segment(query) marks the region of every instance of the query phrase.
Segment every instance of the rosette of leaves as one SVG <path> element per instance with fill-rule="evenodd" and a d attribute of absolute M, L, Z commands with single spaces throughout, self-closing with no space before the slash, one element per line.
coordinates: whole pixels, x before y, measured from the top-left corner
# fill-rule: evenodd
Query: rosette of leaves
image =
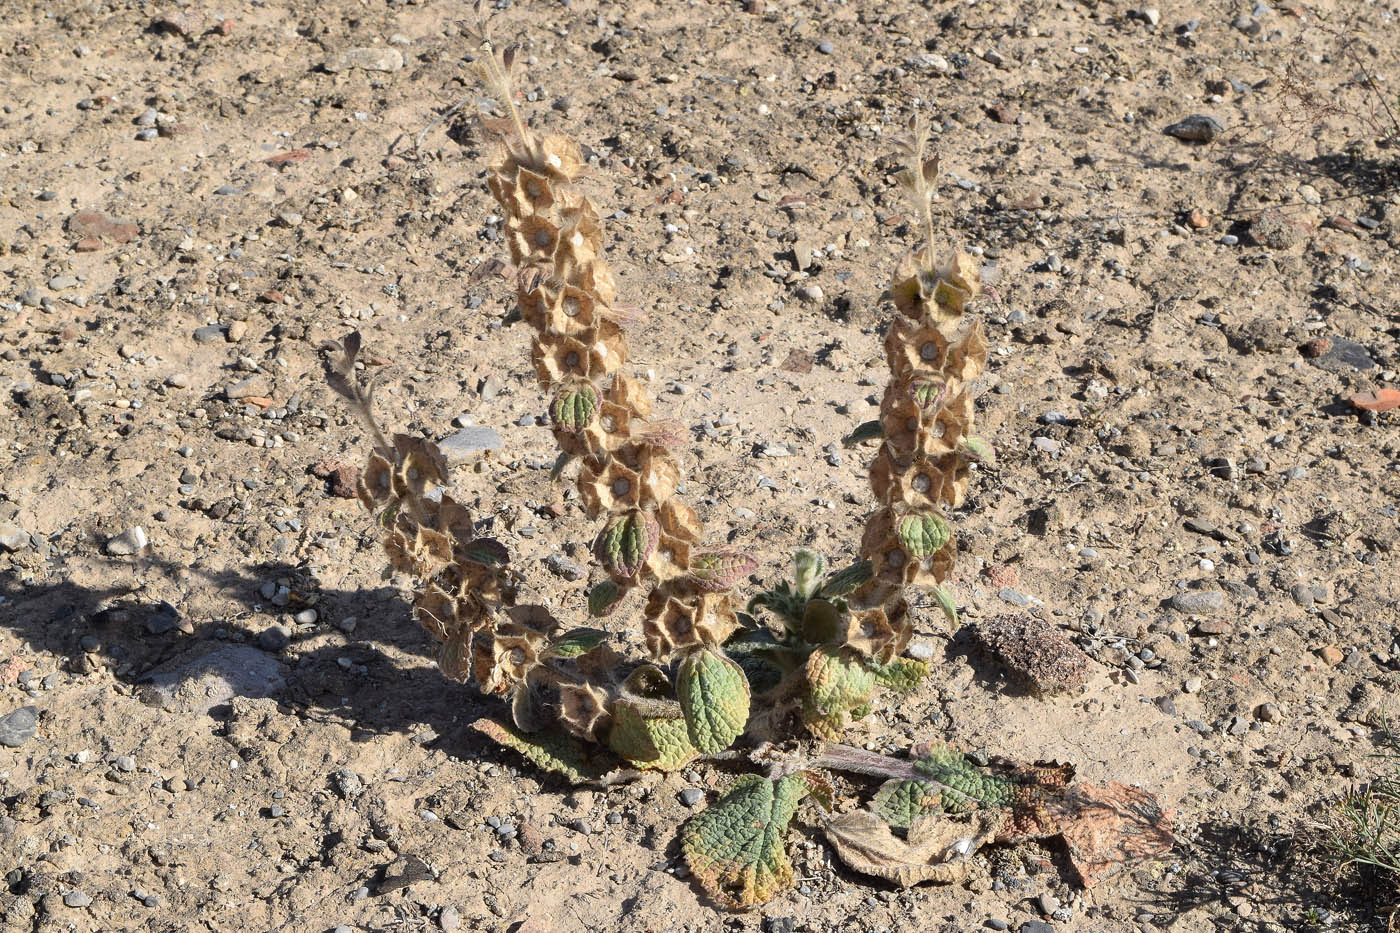
<path fill-rule="evenodd" d="M 727 642 L 726 649 L 746 671 L 751 681 L 766 686 L 775 703 L 766 704 L 775 711 L 790 701 L 813 734 L 834 739 L 848 723 L 868 715 L 877 688 L 906 692 L 915 688 L 928 671 L 926 662 L 881 652 L 880 648 L 893 643 L 885 636 L 894 634 L 883 611 L 852 608 L 847 598 L 873 580 L 871 563 L 865 560 L 831 574 L 822 555 L 800 548 L 793 557 L 793 577 L 753 597 L 747 607 L 750 614 L 767 609 L 781 626 L 776 631 L 748 617 L 748 625 Z M 867 631 L 884 625 L 884 635 L 871 636 Z"/>

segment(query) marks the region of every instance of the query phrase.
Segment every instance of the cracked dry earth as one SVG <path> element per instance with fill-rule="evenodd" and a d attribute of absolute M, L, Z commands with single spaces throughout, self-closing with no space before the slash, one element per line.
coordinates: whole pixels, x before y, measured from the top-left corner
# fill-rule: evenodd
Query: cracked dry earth
<path fill-rule="evenodd" d="M 0 715 L 0 769 L 0 922 L 4 930 L 963 931 L 1261 931 L 1380 928 L 1394 889 L 1318 865 L 1314 827 L 1345 788 L 1381 774 L 1376 726 L 1395 709 L 1397 416 L 1357 410 L 1349 396 L 1389 388 L 1400 365 L 1400 174 L 1381 105 L 1399 80 L 1393 5 L 1357 1 L 1301 9 L 1227 4 L 804 2 L 502 2 L 497 31 L 522 43 L 529 119 L 580 139 L 593 167 L 586 182 L 605 215 L 622 298 L 647 312 L 630 345 L 662 413 L 690 425 L 688 496 L 713 532 L 761 557 L 758 580 L 775 580 L 797 544 L 849 559 L 869 500 L 864 448 L 841 449 L 838 438 L 876 413 L 888 272 L 918 235 L 894 184 L 893 141 L 913 105 L 930 110 L 942 163 L 941 233 L 985 262 L 998 294 L 981 305 L 993 352 L 977 416 L 1000 455 L 953 520 L 962 548 L 954 591 L 968 621 L 1030 611 L 1062 629 L 1096 660 L 1082 692 L 1034 697 L 923 602 L 919 639 L 933 649 L 933 674 L 910 698 L 853 726 L 846 741 L 892 753 L 934 737 L 974 752 L 1075 762 L 1083 780 L 1136 782 L 1176 810 L 1177 849 L 1083 892 L 1063 881 L 1052 849 L 984 850 L 964 883 L 899 890 L 847 872 L 810 828 L 790 839 L 798 886 L 755 912 L 722 914 L 706 903 L 678 860 L 678 824 L 731 781 L 734 767 L 710 763 L 605 789 L 571 789 L 467 730 L 498 705 L 440 677 L 359 505 L 338 495 L 367 444 L 321 379 L 317 345 L 356 327 L 395 368 L 379 403 L 386 424 L 441 439 L 467 425 L 497 430 L 501 449 L 463 456 L 455 489 L 489 519 L 538 598 L 581 621 L 589 523 L 548 472 L 554 458 L 484 174 L 460 3 L 230 1 L 214 7 L 56 0 L 9 4 L 0 27 Z M 1196 113 L 1207 142 L 1163 132 Z"/>

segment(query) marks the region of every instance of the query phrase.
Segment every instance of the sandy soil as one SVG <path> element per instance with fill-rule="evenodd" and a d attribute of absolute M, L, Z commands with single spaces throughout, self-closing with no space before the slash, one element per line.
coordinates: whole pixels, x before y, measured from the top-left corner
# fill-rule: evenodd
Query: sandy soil
<path fill-rule="evenodd" d="M 709 764 L 604 790 L 573 790 L 466 731 L 496 705 L 440 677 L 363 514 L 312 469 L 361 459 L 365 440 L 321 380 L 317 345 L 354 327 L 398 368 L 381 397 L 387 423 L 440 438 L 466 423 L 497 428 L 505 447 L 458 471 L 457 491 L 480 504 L 540 597 L 581 619 L 584 588 L 545 564 L 556 553 L 587 563 L 588 522 L 547 475 L 554 456 L 497 237 L 457 3 L 340 2 L 175 6 L 59 0 L 10 6 L 0 25 L 0 588 L 0 714 L 35 706 L 37 734 L 0 753 L 0 912 L 5 930 L 255 930 L 972 931 L 991 921 L 1058 931 L 1363 929 L 1394 892 L 1308 874 L 1296 840 L 1348 786 L 1381 773 L 1375 730 L 1396 689 L 1396 415 L 1358 413 L 1345 398 L 1393 384 L 1400 364 L 1400 162 L 1383 140 L 1400 73 L 1393 8 L 1364 2 L 1279 10 L 1223 5 L 872 3 L 506 3 L 497 28 L 523 43 L 530 119 L 584 143 L 624 299 L 648 311 L 630 346 L 664 413 L 691 426 L 689 495 L 715 535 L 753 549 L 771 581 L 798 544 L 848 558 L 869 502 L 864 449 L 841 450 L 839 437 L 873 415 L 883 381 L 881 289 L 916 235 L 893 181 L 892 139 L 916 104 L 935 115 L 945 184 L 939 211 L 948 243 L 981 252 L 998 294 L 982 306 L 994 352 L 977 416 L 1001 457 L 955 518 L 963 552 L 954 589 L 969 619 L 1029 609 L 1067 630 L 1098 662 L 1083 692 L 1046 700 L 1030 695 L 926 606 L 920 639 L 934 646 L 934 674 L 910 700 L 859 723 L 847 741 L 889 751 L 940 736 L 972 752 L 1073 761 L 1085 779 L 1138 782 L 1177 811 L 1179 849 L 1086 892 L 1071 887 L 1042 849 L 1005 850 L 980 859 L 968 884 L 896 890 L 846 871 L 814 830 L 793 837 L 800 887 L 750 914 L 716 913 L 680 867 L 676 834 L 691 786 L 714 799 L 734 770 Z M 1163 130 L 1196 113 L 1219 122 L 1211 142 L 1186 142 Z M 1198 615 L 1172 608 L 1173 595 L 1212 592 Z M 1043 918 L 1045 892 L 1065 909 Z"/>

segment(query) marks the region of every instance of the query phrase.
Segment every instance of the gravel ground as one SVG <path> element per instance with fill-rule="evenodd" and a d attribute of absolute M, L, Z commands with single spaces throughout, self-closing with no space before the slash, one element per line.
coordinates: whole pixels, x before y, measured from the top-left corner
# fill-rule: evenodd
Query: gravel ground
<path fill-rule="evenodd" d="M 12 5 L 0 28 L 0 596 L 0 930 L 50 930 L 931 931 L 1264 931 L 1380 928 L 1395 890 L 1322 869 L 1306 833 L 1348 787 L 1379 775 L 1378 727 L 1397 710 L 1397 414 L 1362 410 L 1350 398 L 1393 387 L 1400 364 L 1400 160 L 1392 143 L 1400 65 L 1392 7 L 1358 2 L 1285 9 L 1211 2 L 1152 10 L 1097 3 L 503 2 L 497 30 L 522 42 L 529 118 L 583 143 L 623 299 L 647 313 L 630 335 L 634 372 L 648 382 L 661 413 L 690 426 L 688 496 L 713 532 L 761 557 L 760 580 L 775 580 L 798 544 L 848 558 L 869 504 L 864 448 L 842 449 L 838 438 L 874 415 L 884 381 L 882 288 L 917 233 L 894 182 L 893 139 L 915 105 L 932 113 L 943 174 L 939 218 L 948 243 L 980 255 L 996 294 L 981 306 L 993 350 L 977 418 L 1000 455 L 954 519 L 962 550 L 954 591 L 969 621 L 1030 613 L 1059 628 L 1095 661 L 1082 689 L 1042 699 L 923 606 L 934 674 L 909 700 L 858 723 L 846 740 L 878 750 L 941 737 L 969 751 L 1075 762 L 1083 779 L 1140 783 L 1177 811 L 1178 850 L 1085 892 L 1068 885 L 1045 848 L 1000 849 L 980 858 L 966 884 L 896 890 L 845 871 L 813 831 L 790 843 L 799 885 L 757 912 L 714 912 L 678 860 L 677 825 L 732 778 L 713 763 L 606 789 L 573 790 L 467 731 L 496 704 L 441 677 L 345 478 L 366 452 L 359 427 L 322 383 L 317 346 L 356 327 L 394 367 L 379 410 L 394 429 L 458 440 L 457 492 L 490 520 L 538 597 L 581 619 L 590 524 L 548 472 L 555 459 L 483 172 L 490 152 L 475 125 L 461 3 L 242 3 L 196 8 L 61 0 Z"/>

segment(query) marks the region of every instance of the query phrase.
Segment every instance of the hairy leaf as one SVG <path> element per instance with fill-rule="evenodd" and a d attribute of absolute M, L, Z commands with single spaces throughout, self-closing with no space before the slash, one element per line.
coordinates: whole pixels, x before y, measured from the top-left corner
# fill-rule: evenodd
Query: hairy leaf
<path fill-rule="evenodd" d="M 975 462 L 991 467 L 995 465 L 996 460 L 994 448 L 987 441 L 980 437 L 968 435 L 961 438 L 960 446 L 967 457 Z"/>
<path fill-rule="evenodd" d="M 958 615 L 956 605 L 950 592 L 942 586 L 936 585 L 930 588 L 935 600 L 939 605 L 948 621 L 955 628 L 958 624 Z"/>
<path fill-rule="evenodd" d="M 1011 805 L 1019 782 L 1011 778 L 987 774 L 980 770 L 958 751 L 940 743 L 931 743 L 913 766 L 918 773 L 938 785 L 943 792 L 943 807 L 951 811 L 974 807 L 1002 807 Z"/>
<path fill-rule="evenodd" d="M 793 559 L 794 573 L 794 588 L 797 594 L 804 599 L 810 599 L 818 590 L 826 574 L 826 562 L 824 557 L 817 552 L 804 548 L 799 548 L 794 551 Z"/>
<path fill-rule="evenodd" d="M 502 565 L 509 562 L 509 552 L 501 542 L 491 538 L 477 538 L 467 543 L 463 548 L 463 554 L 466 559 L 475 563 L 490 566 Z"/>
<path fill-rule="evenodd" d="M 826 783 L 812 772 L 799 772 L 771 781 L 755 775 L 740 776 L 720 800 L 686 822 L 682 832 L 682 848 L 691 872 L 710 896 L 731 907 L 746 908 L 765 902 L 791 885 L 794 875 L 784 847 L 784 834 L 802 799 Z"/>
<path fill-rule="evenodd" d="M 676 688 L 692 744 L 704 754 L 715 754 L 725 749 L 743 732 L 748 719 L 750 703 L 750 686 L 739 665 L 719 651 L 711 648 L 704 648 L 689 655 L 683 660 L 678 671 Z"/>
<path fill-rule="evenodd" d="M 553 657 L 569 659 L 578 657 L 595 647 L 607 638 L 608 633 L 602 630 L 584 627 L 578 627 L 565 632 L 549 645 L 548 652 Z"/>
<path fill-rule="evenodd" d="M 853 869 L 906 887 L 926 881 L 959 883 L 967 876 L 967 859 L 983 845 L 994 840 L 999 815 L 977 813 L 967 822 L 949 820 L 937 815 L 926 815 L 910 825 L 906 840 L 896 837 L 887 823 L 878 815 L 868 810 L 855 810 L 829 820 L 825 828 L 826 837 L 842 860 Z"/>
<path fill-rule="evenodd" d="M 588 613 L 595 617 L 605 617 L 611 614 L 618 606 L 626 594 L 626 590 L 611 579 L 600 581 L 590 589 L 587 597 Z"/>
<path fill-rule="evenodd" d="M 517 752 L 539 768 L 559 774 L 576 784 L 598 780 L 610 770 L 594 749 L 572 736 L 551 732 L 525 733 L 513 725 L 486 718 L 472 722 L 472 728 L 499 744 Z"/>
<path fill-rule="evenodd" d="M 867 703 L 875 687 L 875 675 L 862 657 L 854 651 L 837 646 L 824 646 L 812 652 L 807 664 L 808 693 L 803 702 L 802 712 L 805 723 L 814 734 L 829 739 L 837 738 L 849 715 Z"/>
<path fill-rule="evenodd" d="M 882 438 L 885 434 L 882 422 L 878 419 L 862 423 L 850 433 L 842 438 L 843 445 L 847 447 L 853 447 L 865 441 Z"/>
<path fill-rule="evenodd" d="M 824 583 L 818 595 L 828 599 L 848 595 L 873 578 L 873 566 L 870 560 L 862 560 L 850 566 L 830 575 Z"/>

